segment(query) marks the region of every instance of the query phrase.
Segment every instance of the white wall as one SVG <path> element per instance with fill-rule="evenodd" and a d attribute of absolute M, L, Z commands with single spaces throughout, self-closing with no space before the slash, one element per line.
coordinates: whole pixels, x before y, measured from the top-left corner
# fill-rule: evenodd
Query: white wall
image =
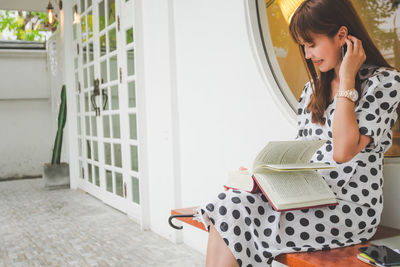
<path fill-rule="evenodd" d="M 1 125 L 0 138 L 0 177 L 7 177 L 27 175 L 41 175 L 43 163 L 51 161 L 51 150 L 52 142 L 50 113 L 51 109 L 50 100 L 50 89 L 46 64 L 46 55 L 45 51 L 12 51 L 2 50 L 0 53 L 0 67 L 1 79 L 0 102 L 0 121 Z"/>

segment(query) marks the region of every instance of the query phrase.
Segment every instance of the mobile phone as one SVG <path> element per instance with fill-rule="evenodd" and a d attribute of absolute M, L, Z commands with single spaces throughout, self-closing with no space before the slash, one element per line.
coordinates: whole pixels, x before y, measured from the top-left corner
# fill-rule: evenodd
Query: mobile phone
<path fill-rule="evenodd" d="M 383 245 L 378 246 L 374 245 L 370 245 L 372 246 L 364 247 L 360 247 L 359 250 L 360 252 L 364 253 L 370 257 L 378 263 L 387 266 L 400 265 L 400 253 L 398 253 L 394 251 L 388 247 Z"/>

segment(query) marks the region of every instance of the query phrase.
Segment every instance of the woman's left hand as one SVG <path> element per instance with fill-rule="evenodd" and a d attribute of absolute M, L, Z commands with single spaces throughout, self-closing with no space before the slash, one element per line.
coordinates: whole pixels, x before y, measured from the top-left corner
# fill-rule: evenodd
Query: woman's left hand
<path fill-rule="evenodd" d="M 362 41 L 353 36 L 349 35 L 348 34 L 348 38 L 345 40 L 347 45 L 347 50 L 345 55 L 342 61 L 339 72 L 339 77 L 340 81 L 345 81 L 354 80 L 358 71 L 366 59 L 366 55 L 362 45 Z"/>

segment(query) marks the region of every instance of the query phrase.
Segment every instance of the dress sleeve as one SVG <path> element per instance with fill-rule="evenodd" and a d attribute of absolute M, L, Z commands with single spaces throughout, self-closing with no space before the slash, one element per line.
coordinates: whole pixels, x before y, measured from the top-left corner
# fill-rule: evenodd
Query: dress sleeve
<path fill-rule="evenodd" d="M 304 87 L 300 96 L 298 105 L 297 114 L 298 131 L 295 140 L 305 140 L 305 136 L 303 134 L 303 130 L 306 122 L 306 115 L 305 117 L 306 112 L 306 108 L 308 104 L 309 94 L 311 93 L 312 89 L 309 82 Z"/>
<path fill-rule="evenodd" d="M 371 137 L 372 141 L 365 147 L 370 149 L 381 150 L 380 143 L 385 135 L 391 140 L 391 129 L 397 118 L 397 114 L 396 110 L 400 100 L 400 73 L 396 71 L 383 69 L 381 68 L 368 78 L 355 110 L 360 133 Z"/>

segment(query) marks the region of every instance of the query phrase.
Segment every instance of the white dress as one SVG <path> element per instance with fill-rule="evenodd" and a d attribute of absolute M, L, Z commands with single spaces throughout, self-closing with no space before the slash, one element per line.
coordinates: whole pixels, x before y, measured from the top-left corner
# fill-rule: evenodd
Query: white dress
<path fill-rule="evenodd" d="M 333 170 L 319 170 L 319 172 L 331 188 L 338 199 L 339 205 L 335 206 L 282 212 L 274 211 L 266 198 L 260 193 L 254 194 L 237 190 L 228 190 L 220 193 L 215 200 L 205 205 L 201 210 L 203 221 L 208 228 L 210 220 L 236 258 L 239 266 L 267 266 L 272 263 L 273 258 L 279 254 L 304 251 L 327 250 L 364 242 L 373 236 L 379 223 L 383 205 L 382 190 L 383 182 L 382 165 L 384 152 L 392 145 L 392 134 L 391 129 L 397 118 L 396 109 L 400 99 L 400 72 L 367 65 L 363 65 L 358 74 L 362 82 L 362 92 L 356 105 L 355 110 L 360 133 L 372 137 L 373 141 L 350 161 L 340 164 L 333 160 L 332 127 L 336 98 L 329 104 L 324 115 L 326 123 L 322 126 L 311 122 L 311 114 L 306 108 L 312 93 L 312 88 L 308 82 L 305 86 L 299 101 L 298 114 L 299 131 L 296 140 L 313 140 L 324 139 L 328 140 L 313 156 L 312 161 L 328 163 L 337 167 Z"/>

